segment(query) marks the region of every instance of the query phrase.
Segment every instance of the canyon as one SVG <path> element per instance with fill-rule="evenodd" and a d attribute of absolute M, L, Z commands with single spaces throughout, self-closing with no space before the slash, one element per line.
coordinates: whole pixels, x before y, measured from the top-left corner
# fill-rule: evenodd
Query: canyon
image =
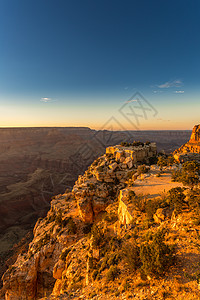
<path fill-rule="evenodd" d="M 38 219 L 33 231 L 33 238 L 26 250 L 20 253 L 15 261 L 3 275 L 3 287 L 1 291 L 1 299 L 12 300 L 25 300 L 84 299 L 126 299 L 130 298 L 145 299 L 151 295 L 152 299 L 172 299 L 177 298 L 198 299 L 199 295 L 198 267 L 199 255 L 197 244 L 199 237 L 199 222 L 193 221 L 199 217 L 194 209 L 189 209 L 186 201 L 183 205 L 183 211 L 175 212 L 173 207 L 168 203 L 169 192 L 175 190 L 182 193 L 182 187 L 187 199 L 190 191 L 180 183 L 171 182 L 171 174 L 175 171 L 179 170 L 181 166 L 178 161 L 161 169 L 155 164 L 150 163 L 157 155 L 156 143 L 147 142 L 136 142 L 130 143 L 124 142 L 120 145 L 110 146 L 88 166 L 83 174 L 79 175 L 72 189 L 53 197 L 50 208 L 46 216 Z M 166 236 L 162 249 L 176 249 L 173 255 L 171 266 L 168 270 L 166 265 L 165 276 L 160 277 L 142 273 L 141 269 L 132 270 L 127 264 L 133 260 L 127 261 L 127 257 L 137 243 L 140 254 L 135 260 L 143 259 L 142 249 L 156 241 L 162 232 L 162 239 Z M 141 266 L 145 270 L 146 262 Z M 160 257 L 164 257 L 164 251 Z"/>
<path fill-rule="evenodd" d="M 6 268 L 16 260 L 16 254 L 21 248 L 28 247 L 27 239 L 22 239 L 27 236 L 29 241 L 32 237 L 32 230 L 38 218 L 45 216 L 50 207 L 50 202 L 52 197 L 58 194 L 62 194 L 67 190 L 71 190 L 79 175 L 84 173 L 88 166 L 98 157 L 104 153 L 106 147 L 122 142 L 128 142 L 131 140 L 140 140 L 144 142 L 148 140 L 157 142 L 158 151 L 164 150 L 168 152 L 172 151 L 179 147 L 189 139 L 190 131 L 132 131 L 126 132 L 120 131 L 112 132 L 105 130 L 96 131 L 89 128 L 80 127 L 76 128 L 70 127 L 66 128 L 0 128 L 0 266 L 0 275 L 2 275 Z"/>

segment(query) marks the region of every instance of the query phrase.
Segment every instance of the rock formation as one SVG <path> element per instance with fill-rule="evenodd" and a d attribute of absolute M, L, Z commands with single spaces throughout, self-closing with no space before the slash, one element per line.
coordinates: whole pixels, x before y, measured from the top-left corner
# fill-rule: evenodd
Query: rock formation
<path fill-rule="evenodd" d="M 152 131 L 112 132 L 105 130 L 96 131 L 88 128 L 0 128 L 0 239 L 0 277 L 6 268 L 5 262 L 13 253 L 12 248 L 17 243 L 32 229 L 38 217 L 44 217 L 50 206 L 49 203 L 53 195 L 65 192 L 66 188 L 71 190 L 79 174 L 83 174 L 89 165 L 98 157 L 104 153 L 106 147 L 117 144 L 122 141 L 127 142 L 134 140 L 140 140 L 144 142 L 148 140 L 157 142 L 159 150 L 163 149 L 167 152 L 175 149 L 188 139 L 190 133 L 186 131 L 177 132 L 173 131 Z M 79 209 L 83 219 L 92 220 L 105 205 L 102 199 L 109 192 L 108 199 L 116 192 L 114 187 L 120 180 L 122 188 L 125 183 L 127 174 L 131 179 L 134 162 L 131 157 L 122 155 L 120 159 L 120 166 L 114 157 L 111 163 L 106 162 L 102 173 L 102 166 L 97 170 L 93 170 L 89 176 L 93 176 L 93 172 L 95 172 L 93 180 L 95 188 L 95 192 L 84 187 L 82 193 L 90 193 L 91 201 L 90 207 L 85 201 L 81 194 L 76 196 L 79 204 Z M 141 160 L 148 148 L 138 151 L 141 156 Z M 108 192 L 101 194 L 106 184 Z M 122 149 L 117 150 L 117 156 L 120 157 Z M 134 157 L 140 159 L 135 152 Z M 85 209 L 89 209 L 90 213 L 86 213 Z"/>
<path fill-rule="evenodd" d="M 174 151 L 174 157 L 177 161 L 182 162 L 184 162 L 190 160 L 195 160 L 200 161 L 200 125 L 195 125 L 192 131 L 192 133 L 189 141 L 183 145 L 178 149 Z"/>
<path fill-rule="evenodd" d="M 200 268 L 198 263 L 199 259 L 199 214 L 197 210 L 191 209 L 183 202 L 183 212 L 174 211 L 174 203 L 169 203 L 168 194 L 163 195 L 163 190 L 167 192 L 172 188 L 177 187 L 177 182 L 171 182 L 171 172 L 178 169 L 176 165 L 164 168 L 161 174 L 157 165 L 141 166 L 149 173 L 139 174 L 142 168 L 138 166 L 150 160 L 156 153 L 156 145 L 152 143 L 141 144 L 136 146 L 131 145 L 108 147 L 105 154 L 101 156 L 92 163 L 83 175 L 79 176 L 72 190 L 55 196 L 51 202 L 51 207 L 45 218 L 38 219 L 33 232 L 34 237 L 30 243 L 27 251 L 21 252 L 16 261 L 3 275 L 3 288 L 0 292 L 0 299 L 11 300 L 47 300 L 114 299 L 130 299 L 143 300 L 151 298 L 152 300 L 163 299 L 200 299 L 199 280 Z M 141 196 L 140 191 L 147 191 Z"/>
<path fill-rule="evenodd" d="M 39 299 L 46 296 L 64 294 L 74 284 L 81 275 L 77 268 L 82 263 L 82 271 L 84 268 L 87 276 L 88 262 L 88 254 L 87 247 L 90 247 L 84 233 L 87 227 L 91 223 L 98 219 L 99 215 L 105 211 L 109 204 L 114 203 L 117 199 L 118 192 L 125 187 L 136 171 L 138 163 L 143 162 L 156 155 L 156 147 L 155 143 L 149 143 L 141 146 L 132 146 L 126 147 L 122 146 L 108 147 L 105 154 L 93 162 L 84 175 L 80 175 L 73 188 L 72 192 L 68 192 L 57 196 L 51 202 L 51 208 L 46 217 L 38 220 L 33 231 L 34 235 L 33 241 L 29 244 L 29 248 L 27 253 L 19 255 L 16 262 L 7 270 L 3 277 L 3 288 L 2 293 L 5 293 L 5 300 L 25 300 Z M 120 218 L 124 218 L 124 212 L 120 205 L 119 210 Z M 79 251 L 81 247 L 82 260 L 79 259 Z M 86 277 L 79 281 L 85 281 Z M 98 256 L 98 253 L 92 253 Z M 91 251 L 95 252 L 95 248 Z"/>

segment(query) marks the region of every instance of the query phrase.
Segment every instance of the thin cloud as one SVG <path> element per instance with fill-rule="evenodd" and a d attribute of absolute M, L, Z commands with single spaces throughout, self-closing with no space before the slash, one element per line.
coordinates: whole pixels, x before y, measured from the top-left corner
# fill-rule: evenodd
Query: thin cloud
<path fill-rule="evenodd" d="M 153 93 L 155 94 L 162 93 L 162 91 L 158 90 L 154 90 Z"/>
<path fill-rule="evenodd" d="M 161 119 L 163 118 L 158 118 L 157 121 L 170 122 L 172 120 Z"/>
<path fill-rule="evenodd" d="M 163 88 L 179 87 L 183 86 L 183 84 L 181 80 L 172 80 L 174 81 L 170 81 L 163 83 L 165 84 L 158 85 L 158 87 L 162 89 Z"/>
<path fill-rule="evenodd" d="M 174 92 L 177 94 L 182 94 L 186 91 L 182 90 L 179 90 Z"/>
<path fill-rule="evenodd" d="M 40 101 L 46 103 L 55 102 L 56 100 L 48 97 L 44 97 L 40 99 Z"/>
<path fill-rule="evenodd" d="M 139 101 L 136 99 L 131 99 L 133 100 L 129 100 L 124 103 L 130 103 Z"/>

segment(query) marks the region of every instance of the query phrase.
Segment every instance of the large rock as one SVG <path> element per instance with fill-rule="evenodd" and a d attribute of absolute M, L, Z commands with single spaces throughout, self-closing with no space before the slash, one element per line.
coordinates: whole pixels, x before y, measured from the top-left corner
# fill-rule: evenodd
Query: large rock
<path fill-rule="evenodd" d="M 200 161 L 200 125 L 195 125 L 192 131 L 192 133 L 189 141 L 183 145 L 178 149 L 174 151 L 174 158 L 179 162 L 183 162 L 187 161 L 192 160 Z"/>

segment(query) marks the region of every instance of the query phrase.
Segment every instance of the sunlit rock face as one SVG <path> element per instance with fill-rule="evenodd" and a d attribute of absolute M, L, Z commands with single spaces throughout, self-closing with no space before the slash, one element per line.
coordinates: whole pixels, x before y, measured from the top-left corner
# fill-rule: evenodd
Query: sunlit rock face
<path fill-rule="evenodd" d="M 200 125 L 195 125 L 192 131 L 192 133 L 189 141 L 183 145 L 178 149 L 174 151 L 174 157 L 177 161 L 182 162 L 190 160 L 195 160 L 200 161 Z"/>
<path fill-rule="evenodd" d="M 195 125 L 192 132 L 191 137 L 189 142 L 192 143 L 200 143 L 200 125 Z"/>
<path fill-rule="evenodd" d="M 97 158 L 88 168 L 83 175 L 79 176 L 72 190 L 57 196 L 51 201 L 51 207 L 47 215 L 44 219 L 40 218 L 37 222 L 33 232 L 34 236 L 33 240 L 29 245 L 28 252 L 19 255 L 17 261 L 4 273 L 3 280 L 3 288 L 2 293 L 5 293 L 5 300 L 12 300 L 39 299 L 50 294 L 59 295 L 73 284 L 74 276 L 77 276 L 80 265 L 78 258 L 81 252 L 81 257 L 85 257 L 82 264 L 82 268 L 87 276 L 87 269 L 88 251 L 87 239 L 83 233 L 83 228 L 100 219 L 105 212 L 108 205 L 117 202 L 119 193 L 119 219 L 122 224 L 130 224 L 133 219 L 131 212 L 126 202 L 127 195 L 127 191 L 121 192 L 135 173 L 139 164 L 145 160 L 148 162 L 149 158 L 156 155 L 156 146 L 153 142 L 134 147 L 130 145 L 126 147 L 120 145 L 108 147 L 105 154 Z M 80 253 L 76 250 L 80 248 Z M 98 256 L 98 252 L 94 255 Z"/>

